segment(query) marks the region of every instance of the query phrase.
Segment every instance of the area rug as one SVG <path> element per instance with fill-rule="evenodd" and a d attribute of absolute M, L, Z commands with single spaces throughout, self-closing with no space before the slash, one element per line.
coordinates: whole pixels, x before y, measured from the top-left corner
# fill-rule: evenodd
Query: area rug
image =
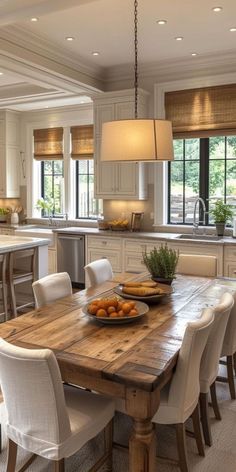
<path fill-rule="evenodd" d="M 222 416 L 222 421 L 214 420 L 212 410 L 211 413 L 211 419 L 213 438 L 213 447 L 206 447 L 206 457 L 202 458 L 197 453 L 195 440 L 187 436 L 187 444 L 190 472 L 236 472 L 236 401 L 231 401 L 229 396 L 228 385 L 217 383 L 217 390 Z M 98 437 L 89 443 L 78 453 L 66 461 L 66 472 L 87 472 L 97 458 L 102 454 L 103 448 L 103 438 L 101 434 Z M 159 426 L 157 431 L 158 447 L 158 453 L 162 456 L 167 456 L 170 458 L 176 458 L 176 452 L 175 433 L 172 427 Z M 115 440 L 120 443 L 127 444 L 132 425 L 130 419 L 122 414 L 117 414 L 114 423 Z M 113 472 L 128 472 L 128 453 L 115 449 L 113 450 Z M 0 457 L 0 472 L 5 472 L 6 459 L 7 455 L 6 440 L 4 432 L 4 424 L 6 420 L 6 415 L 3 404 L 0 408 L 1 423 L 3 424 L 3 451 Z M 52 472 L 53 468 L 51 463 L 44 459 L 39 458 L 28 468 L 28 472 Z M 177 466 L 167 462 L 163 462 L 157 459 L 156 466 L 156 472 L 178 472 L 179 470 Z M 20 450 L 18 456 L 18 467 L 22 464 L 29 455 L 24 451 Z M 101 468 L 101 472 L 106 472 L 106 467 Z"/>

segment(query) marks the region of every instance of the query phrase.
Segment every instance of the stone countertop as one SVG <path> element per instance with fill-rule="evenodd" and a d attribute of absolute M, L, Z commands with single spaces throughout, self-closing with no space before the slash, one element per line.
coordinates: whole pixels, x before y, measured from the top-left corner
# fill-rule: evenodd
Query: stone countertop
<path fill-rule="evenodd" d="M 195 239 L 189 239 L 186 233 L 187 238 L 179 238 L 180 234 L 178 233 L 154 232 L 146 232 L 142 231 L 138 232 L 124 231 L 100 230 L 98 228 L 84 227 L 77 227 L 57 228 L 51 230 L 55 233 L 66 234 L 91 235 L 97 235 L 105 237 L 117 237 L 139 239 L 146 239 L 155 240 L 170 241 L 181 244 L 194 243 L 215 245 L 219 244 L 222 245 L 229 244 L 236 245 L 236 239 L 229 236 L 225 236 L 216 240 L 214 239 L 211 240 L 211 236 L 209 234 L 209 239 L 204 239 L 205 237 L 204 235 L 203 239 L 199 239 L 200 235 Z"/>
<path fill-rule="evenodd" d="M 48 243 L 50 242 L 46 239 L 34 238 L 28 237 L 14 236 L 0 235 L 0 254 L 8 252 L 17 251 L 17 250 L 26 249 L 33 247 L 41 246 L 50 244 Z"/>

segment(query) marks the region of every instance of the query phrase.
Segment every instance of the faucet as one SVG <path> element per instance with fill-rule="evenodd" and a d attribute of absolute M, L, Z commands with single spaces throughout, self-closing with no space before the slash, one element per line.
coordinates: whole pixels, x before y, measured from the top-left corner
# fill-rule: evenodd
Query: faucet
<path fill-rule="evenodd" d="M 193 222 L 193 233 L 195 233 L 198 228 L 200 221 L 201 223 L 202 222 L 205 227 L 206 223 L 206 206 L 204 200 L 200 197 L 198 197 L 195 201 L 194 207 Z M 198 221 L 196 221 L 196 217 L 197 205 L 199 202 L 199 216 L 200 218 L 200 204 L 202 205 L 203 215 L 203 220 L 201 222 L 198 218 Z"/>

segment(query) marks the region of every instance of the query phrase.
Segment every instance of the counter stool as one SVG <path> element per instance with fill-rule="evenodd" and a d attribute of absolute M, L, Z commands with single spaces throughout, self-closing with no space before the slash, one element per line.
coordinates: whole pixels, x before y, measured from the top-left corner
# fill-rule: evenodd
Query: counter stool
<path fill-rule="evenodd" d="M 4 309 L 3 313 L 5 316 L 5 321 L 6 321 L 8 316 L 7 299 L 7 285 L 6 274 L 7 258 L 7 254 L 4 254 L 0 255 L 0 287 L 2 291 L 3 311 Z"/>
<path fill-rule="evenodd" d="M 35 265 L 37 248 L 30 249 L 22 250 L 11 252 L 9 258 L 9 282 L 10 292 L 11 306 L 14 317 L 17 317 L 17 312 L 18 310 L 31 305 L 34 305 L 34 301 L 29 302 L 19 306 L 16 305 L 16 301 L 15 286 L 29 281 L 31 282 L 31 284 L 35 281 L 36 277 Z M 18 267 L 17 262 L 21 261 L 21 267 Z"/>

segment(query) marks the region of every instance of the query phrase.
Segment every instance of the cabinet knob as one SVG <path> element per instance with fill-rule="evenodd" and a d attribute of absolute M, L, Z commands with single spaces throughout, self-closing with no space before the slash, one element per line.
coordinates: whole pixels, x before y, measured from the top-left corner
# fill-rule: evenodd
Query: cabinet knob
<path fill-rule="evenodd" d="M 105 245 L 107 244 L 107 241 L 102 241 L 102 244 Z"/>

